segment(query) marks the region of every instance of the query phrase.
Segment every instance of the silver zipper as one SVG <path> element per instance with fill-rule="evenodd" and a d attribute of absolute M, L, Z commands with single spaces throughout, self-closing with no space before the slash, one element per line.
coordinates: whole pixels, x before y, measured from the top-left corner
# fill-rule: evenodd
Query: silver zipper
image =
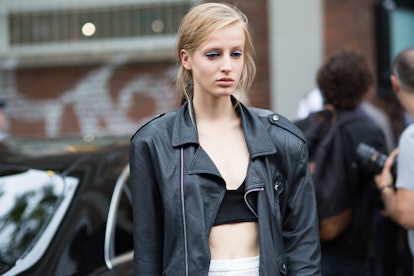
<path fill-rule="evenodd" d="M 277 181 L 274 187 L 274 189 L 277 193 L 278 189 L 282 183 L 279 181 Z"/>
<path fill-rule="evenodd" d="M 253 188 L 255 189 L 248 190 L 244 195 L 244 199 L 246 204 L 252 213 L 257 217 L 258 217 L 258 215 L 254 210 L 252 206 L 250 204 L 247 199 L 248 194 L 250 194 L 252 192 L 257 192 L 262 191 L 265 189 L 263 188 Z"/>
<path fill-rule="evenodd" d="M 183 221 L 184 242 L 185 258 L 185 275 L 188 276 L 188 249 L 187 240 L 186 221 L 185 212 L 184 191 L 184 165 L 183 152 L 183 148 L 181 148 L 180 153 L 180 167 L 181 165 L 180 172 L 180 179 L 181 199 L 181 205 Z"/>

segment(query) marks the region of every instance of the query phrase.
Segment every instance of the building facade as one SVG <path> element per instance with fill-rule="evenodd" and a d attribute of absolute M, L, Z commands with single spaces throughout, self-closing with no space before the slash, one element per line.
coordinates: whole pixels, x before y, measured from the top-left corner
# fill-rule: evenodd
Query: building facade
<path fill-rule="evenodd" d="M 175 64 L 174 55 L 175 35 L 180 19 L 190 7 L 204 1 L 196 0 L 92 0 L 88 1 L 64 0 L 38 0 L 29 2 L 22 0 L 0 0 L 0 60 L 0 98 L 6 102 L 6 122 L 9 136 L 22 138 L 39 137 L 70 137 L 83 135 L 104 136 L 130 136 L 144 123 L 156 115 L 176 108 L 180 101 L 174 89 Z M 225 0 L 236 5 L 249 17 L 256 51 L 257 77 L 248 98 L 248 104 L 259 107 L 268 108 L 294 119 L 298 102 L 303 95 L 314 88 L 316 71 L 325 56 L 345 46 L 354 48 L 365 54 L 374 67 L 378 69 L 378 7 L 394 1 L 362 0 L 343 1 L 337 0 L 286 1 L 282 0 Z"/>

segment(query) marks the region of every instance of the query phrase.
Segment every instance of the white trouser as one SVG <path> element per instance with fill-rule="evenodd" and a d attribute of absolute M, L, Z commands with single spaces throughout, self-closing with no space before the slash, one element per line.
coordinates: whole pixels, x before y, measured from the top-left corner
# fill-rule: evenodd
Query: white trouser
<path fill-rule="evenodd" d="M 230 260 L 211 260 L 210 265 L 209 274 L 207 275 L 212 276 L 259 276 L 259 264 L 260 256 L 255 257 L 234 259 Z"/>

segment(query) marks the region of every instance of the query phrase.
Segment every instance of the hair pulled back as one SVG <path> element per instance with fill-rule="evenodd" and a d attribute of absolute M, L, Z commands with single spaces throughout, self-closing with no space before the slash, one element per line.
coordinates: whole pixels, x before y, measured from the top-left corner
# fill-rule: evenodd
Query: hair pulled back
<path fill-rule="evenodd" d="M 178 92 L 182 94 L 188 101 L 192 97 L 193 91 L 193 79 L 191 71 L 185 69 L 181 63 L 180 52 L 183 49 L 191 54 L 215 32 L 223 28 L 232 24 L 240 24 L 244 30 L 245 38 L 245 42 L 243 55 L 244 59 L 244 65 L 239 83 L 237 88 L 241 91 L 248 91 L 254 79 L 256 73 L 256 69 L 253 57 L 254 53 L 254 48 L 249 30 L 248 21 L 247 17 L 236 7 L 222 3 L 205 3 L 194 7 L 184 16 L 179 27 L 178 34 L 176 52 L 176 58 L 179 65 L 176 83 Z"/>

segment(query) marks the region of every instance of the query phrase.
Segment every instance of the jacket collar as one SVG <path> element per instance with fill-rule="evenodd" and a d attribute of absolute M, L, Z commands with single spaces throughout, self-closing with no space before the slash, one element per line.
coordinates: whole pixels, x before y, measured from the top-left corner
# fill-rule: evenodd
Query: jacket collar
<path fill-rule="evenodd" d="M 257 115 L 255 114 L 248 108 L 232 96 L 233 105 L 237 104 L 236 108 L 241 115 L 243 130 L 244 128 L 245 137 L 251 159 L 252 158 L 263 155 L 275 154 L 276 150 L 268 133 Z M 190 115 L 189 103 L 187 102 L 178 109 L 173 128 L 172 145 L 174 147 L 179 147 L 188 144 L 199 144 L 198 136 L 195 119 L 193 124 Z M 193 119 L 194 117 L 193 109 L 191 109 Z"/>

